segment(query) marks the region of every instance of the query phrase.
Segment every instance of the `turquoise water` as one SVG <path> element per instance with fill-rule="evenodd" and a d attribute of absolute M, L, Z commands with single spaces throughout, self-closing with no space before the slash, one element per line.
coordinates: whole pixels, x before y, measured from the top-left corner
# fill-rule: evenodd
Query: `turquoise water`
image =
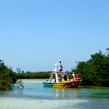
<path fill-rule="evenodd" d="M 24 89 L 16 89 L 8 91 L 0 91 L 0 109 L 52 109 L 91 109 L 98 109 L 96 108 L 103 109 L 108 109 L 109 107 L 109 88 L 103 87 L 84 87 L 80 86 L 77 88 L 49 88 L 43 87 L 42 81 L 43 82 L 44 80 L 42 79 L 23 79 Z"/>

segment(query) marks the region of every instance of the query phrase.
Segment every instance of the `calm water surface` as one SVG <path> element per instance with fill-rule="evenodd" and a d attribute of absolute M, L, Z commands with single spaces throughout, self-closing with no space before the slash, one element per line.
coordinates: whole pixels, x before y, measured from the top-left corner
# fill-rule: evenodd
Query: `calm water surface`
<path fill-rule="evenodd" d="M 0 109 L 93 109 L 109 109 L 109 87 L 84 87 L 80 86 L 77 88 L 49 88 L 43 87 L 43 86 L 42 82 L 45 80 L 41 79 L 23 79 L 24 89 L 19 89 L 8 91 L 0 91 Z"/>

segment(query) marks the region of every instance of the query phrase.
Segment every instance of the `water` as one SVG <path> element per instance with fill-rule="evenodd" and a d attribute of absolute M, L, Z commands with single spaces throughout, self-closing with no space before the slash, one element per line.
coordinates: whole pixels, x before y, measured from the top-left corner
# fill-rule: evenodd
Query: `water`
<path fill-rule="evenodd" d="M 43 87 L 43 86 L 42 82 L 45 80 L 39 79 L 24 79 L 23 81 L 24 85 L 24 89 L 20 89 L 7 91 L 0 91 L 0 109 L 52 109 L 90 109 L 98 109 L 96 108 L 103 109 L 108 109 L 109 107 L 109 88 L 103 87 L 84 87 L 80 86 L 77 88 L 49 88 Z"/>

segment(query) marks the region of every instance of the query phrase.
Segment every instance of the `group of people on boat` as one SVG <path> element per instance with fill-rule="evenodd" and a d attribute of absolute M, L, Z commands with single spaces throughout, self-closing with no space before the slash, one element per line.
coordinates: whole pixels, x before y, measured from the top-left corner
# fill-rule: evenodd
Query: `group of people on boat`
<path fill-rule="evenodd" d="M 69 81 L 70 79 L 69 79 L 69 75 L 70 73 L 68 71 L 63 73 L 62 71 L 63 69 L 63 67 L 60 60 L 59 62 L 59 73 L 62 74 L 60 73 L 64 74 L 63 80 L 64 79 L 65 81 Z M 79 80 L 79 75 L 81 74 L 77 73 L 76 76 L 74 71 L 72 74 L 72 79 L 71 77 L 72 81 L 74 78 L 75 80 Z M 53 77 L 52 80 L 53 83 L 55 81 L 55 77 Z"/>
<path fill-rule="evenodd" d="M 45 82 L 43 82 L 44 87 L 48 87 L 59 88 L 69 88 L 78 87 L 79 83 L 83 80 L 79 78 L 79 74 L 78 72 L 76 76 L 75 73 L 76 72 L 71 73 L 67 71 L 68 72 L 63 72 L 63 67 L 61 63 L 61 60 L 59 63 L 59 68 L 57 63 L 56 62 L 55 67 L 51 73 L 50 79 Z M 58 71 L 57 69 L 58 67 Z"/>
<path fill-rule="evenodd" d="M 74 79 L 79 80 L 80 79 L 79 76 L 81 74 L 77 73 L 75 77 L 75 72 L 73 72 L 72 75 L 71 79 Z M 69 81 L 69 73 L 67 73 L 69 72 L 65 73 L 64 79 L 65 81 Z"/>

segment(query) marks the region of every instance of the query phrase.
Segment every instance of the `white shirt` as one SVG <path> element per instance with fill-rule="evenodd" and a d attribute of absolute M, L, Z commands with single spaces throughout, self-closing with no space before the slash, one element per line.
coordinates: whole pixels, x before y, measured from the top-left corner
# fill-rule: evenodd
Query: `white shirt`
<path fill-rule="evenodd" d="M 62 66 L 60 62 L 59 65 L 59 69 L 62 69 Z"/>
<path fill-rule="evenodd" d="M 75 74 L 73 72 L 72 77 L 73 75 L 73 79 L 75 79 Z"/>

